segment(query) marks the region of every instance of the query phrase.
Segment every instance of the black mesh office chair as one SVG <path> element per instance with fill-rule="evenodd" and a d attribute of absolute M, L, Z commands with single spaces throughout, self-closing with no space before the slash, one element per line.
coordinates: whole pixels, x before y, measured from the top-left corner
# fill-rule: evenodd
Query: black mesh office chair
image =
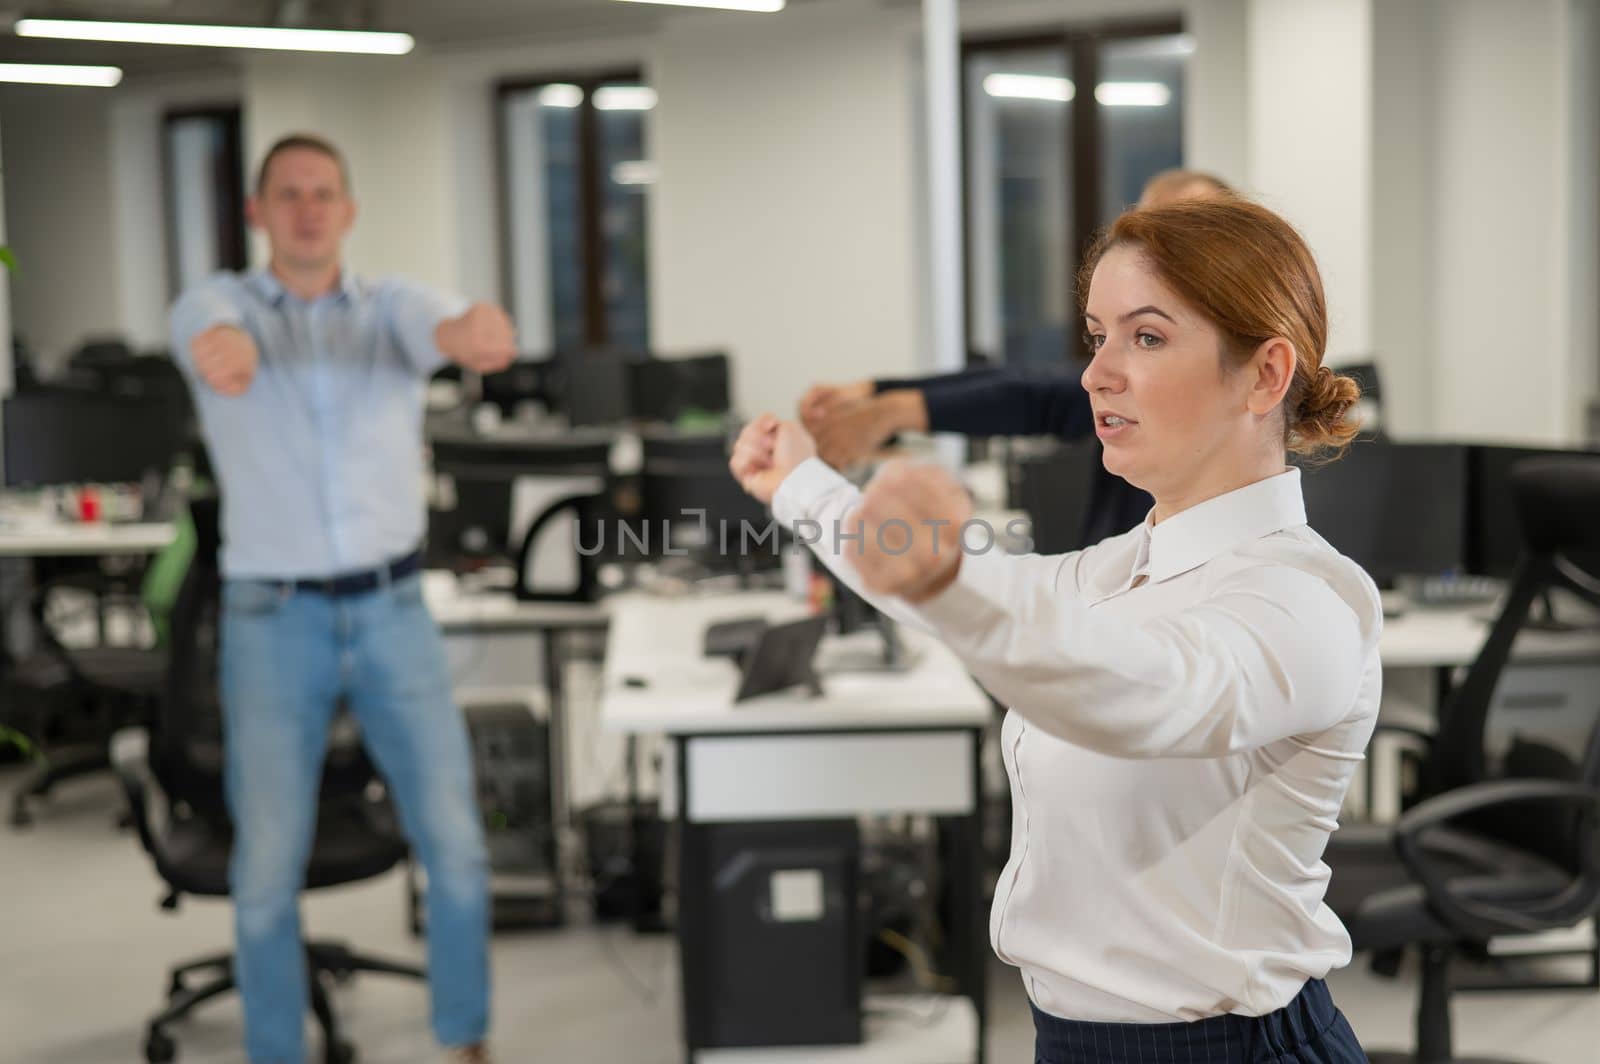
<path fill-rule="evenodd" d="M 1528 620 L 1534 600 L 1549 589 L 1562 589 L 1600 609 L 1600 459 L 1594 458 L 1535 459 L 1517 468 L 1512 491 L 1527 545 L 1503 606 L 1476 660 L 1447 699 L 1424 767 L 1428 797 L 1405 812 L 1395 824 L 1343 828 L 1332 837 L 1325 858 L 1333 870 L 1327 902 L 1347 925 L 1356 949 L 1374 951 L 1374 969 L 1392 976 L 1406 947 L 1421 951 L 1422 981 L 1414 1054 L 1372 1054 L 1374 1062 L 1418 1061 L 1441 1064 L 1452 1061 L 1450 964 L 1457 956 L 1485 956 L 1490 938 L 1572 927 L 1600 910 L 1600 729 L 1592 730 L 1585 748 L 1528 735 L 1526 720 L 1511 733 L 1489 729 L 1491 704 L 1516 637 Z"/>
<path fill-rule="evenodd" d="M 33 824 L 32 801 L 48 797 L 57 784 L 77 776 L 110 769 L 106 746 L 115 729 L 145 720 L 158 700 L 166 668 L 166 653 L 161 646 L 116 645 L 105 642 L 105 614 L 109 603 L 139 601 L 126 588 L 127 582 L 93 573 L 60 575 L 35 586 L 33 600 L 35 644 L 33 651 L 12 664 L 3 684 L 8 716 L 26 733 L 36 739 L 44 753 L 43 760 L 14 791 L 10 819 L 15 828 Z M 67 588 L 92 597 L 92 608 L 101 636 L 101 642 L 87 646 L 65 646 L 55 629 L 56 613 L 50 607 L 54 594 Z"/>
<path fill-rule="evenodd" d="M 161 708 L 143 743 L 135 736 L 122 736 L 113 756 L 142 843 L 170 891 L 161 905 L 174 910 L 182 894 L 227 897 L 232 831 L 224 797 L 221 717 L 215 673 L 221 581 L 217 566 L 218 508 L 215 499 L 192 502 L 197 548 L 172 614 L 169 662 Z M 305 878 L 307 889 L 351 883 L 384 873 L 403 860 L 408 849 L 376 772 L 358 743 L 331 742 L 320 790 L 317 831 Z M 355 1049 L 342 1038 L 324 983 L 325 976 L 342 980 L 362 970 L 424 979 L 421 968 L 356 954 L 339 942 L 311 941 L 306 946 L 311 1004 L 324 1033 L 325 1064 L 347 1064 L 355 1059 Z M 167 1006 L 150 1020 L 143 1053 L 148 1062 L 174 1061 L 177 1051 L 167 1028 L 202 1003 L 235 988 L 231 953 L 217 953 L 177 967 L 171 972 Z"/>

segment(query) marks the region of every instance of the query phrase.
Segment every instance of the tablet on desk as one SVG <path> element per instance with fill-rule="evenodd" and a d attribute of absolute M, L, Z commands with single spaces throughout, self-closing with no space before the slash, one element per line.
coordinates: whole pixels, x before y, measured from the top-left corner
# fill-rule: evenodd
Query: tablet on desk
<path fill-rule="evenodd" d="M 734 699 L 735 703 L 800 685 L 808 687 L 813 697 L 821 695 L 822 689 L 812 665 L 812 660 L 824 633 L 827 621 L 825 616 L 815 616 L 784 624 L 770 626 L 762 630 L 754 645 L 743 657 L 741 682 Z"/>

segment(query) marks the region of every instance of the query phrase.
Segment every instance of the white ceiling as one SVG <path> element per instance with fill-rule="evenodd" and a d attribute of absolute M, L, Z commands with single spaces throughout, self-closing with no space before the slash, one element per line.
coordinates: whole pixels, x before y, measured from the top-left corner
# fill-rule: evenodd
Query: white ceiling
<path fill-rule="evenodd" d="M 173 71 L 225 67 L 237 61 L 232 53 L 216 50 L 143 45 L 119 45 L 16 38 L 5 29 L 15 15 L 262 25 L 298 25 L 395 30 L 411 33 L 421 44 L 449 48 L 481 43 L 628 34 L 648 31 L 682 9 L 612 0 L 0 0 L 0 10 L 11 9 L 0 27 L 0 61 L 112 63 L 122 66 L 129 77 Z"/>

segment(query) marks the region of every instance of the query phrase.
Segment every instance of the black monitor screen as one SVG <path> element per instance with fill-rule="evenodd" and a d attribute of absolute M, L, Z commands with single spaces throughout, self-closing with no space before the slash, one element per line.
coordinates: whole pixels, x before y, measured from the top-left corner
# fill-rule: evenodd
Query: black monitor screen
<path fill-rule="evenodd" d="M 1019 458 L 1015 463 L 1012 505 L 1028 514 L 1034 551 L 1043 554 L 1056 554 L 1080 549 L 1088 545 L 1084 541 L 1096 480 L 1101 476 L 1102 456 L 1099 440 L 1090 439 L 1062 445 L 1050 453 Z"/>
<path fill-rule="evenodd" d="M 1302 479 L 1308 524 L 1338 550 L 1362 566 L 1379 584 L 1390 584 L 1401 575 L 1437 575 L 1461 570 L 1465 565 L 1467 450 L 1461 445 L 1397 443 L 1378 439 L 1360 439 L 1338 460 L 1323 464 L 1301 463 Z"/>
<path fill-rule="evenodd" d="M 630 367 L 633 415 L 643 421 L 672 423 L 687 414 L 723 414 L 730 409 L 729 361 L 725 354 L 710 354 L 696 357 L 648 360 L 635 363 Z"/>
<path fill-rule="evenodd" d="M 148 472 L 166 473 L 177 454 L 191 444 L 187 427 L 170 402 L 159 399 L 135 399 L 72 391 L 38 391 L 7 397 L 0 413 L 3 428 L 5 484 L 9 487 L 38 486 L 80 483 L 127 483 L 141 480 Z"/>
<path fill-rule="evenodd" d="M 642 505 L 640 515 L 652 538 L 651 553 L 658 553 L 667 544 L 674 551 L 690 548 L 705 561 L 731 569 L 740 567 L 769 568 L 779 563 L 777 528 L 765 506 L 749 496 L 734 479 L 725 463 L 662 461 L 647 462 L 642 476 Z M 668 544 L 661 543 L 663 523 L 672 530 Z M 694 511 L 704 511 L 703 519 Z"/>
<path fill-rule="evenodd" d="M 1516 464 L 1526 459 L 1580 453 L 1600 453 L 1565 449 L 1494 445 L 1481 445 L 1472 447 L 1468 550 L 1468 564 L 1472 572 L 1503 578 L 1511 576 L 1522 547 L 1522 535 L 1515 509 L 1511 488 L 1512 471 Z"/>

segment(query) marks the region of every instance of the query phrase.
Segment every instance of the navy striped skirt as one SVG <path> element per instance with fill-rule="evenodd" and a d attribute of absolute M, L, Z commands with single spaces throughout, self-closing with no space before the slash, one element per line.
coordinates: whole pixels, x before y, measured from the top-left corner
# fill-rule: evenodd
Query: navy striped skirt
<path fill-rule="evenodd" d="M 1191 1022 L 1152 1024 L 1105 1023 L 1065 1020 L 1033 1009 L 1036 1038 L 1035 1064 L 1366 1064 L 1367 1059 L 1346 1019 L 1337 1009 L 1323 980 L 1310 980 L 1286 1007 L 1258 1018 L 1228 1014 Z"/>

